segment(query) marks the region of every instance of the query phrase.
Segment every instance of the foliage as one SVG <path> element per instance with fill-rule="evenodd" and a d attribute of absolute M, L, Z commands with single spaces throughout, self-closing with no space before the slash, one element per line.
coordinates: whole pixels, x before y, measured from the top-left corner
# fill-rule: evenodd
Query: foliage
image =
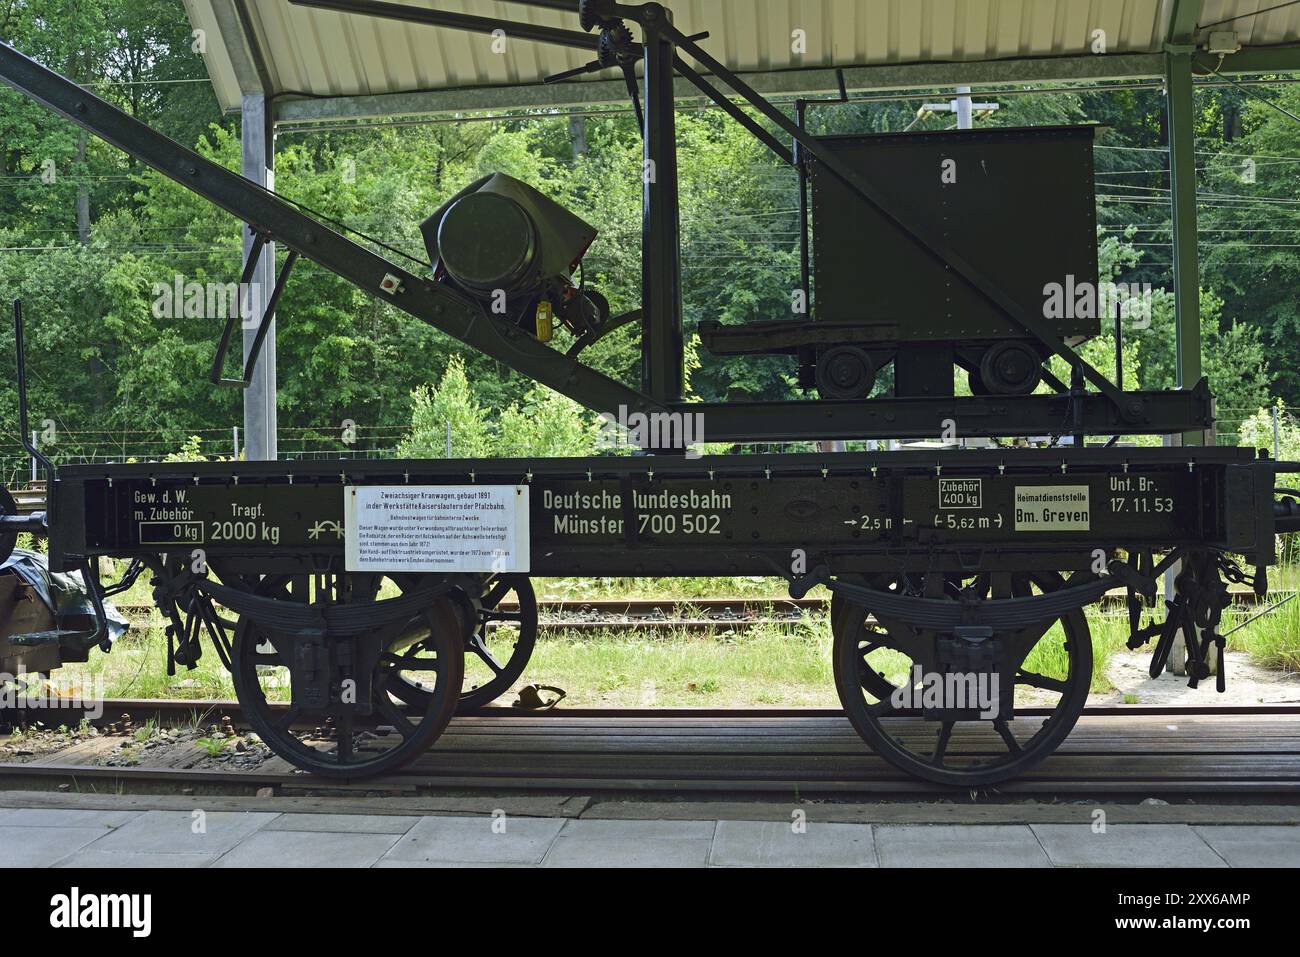
<path fill-rule="evenodd" d="M 1277 422 L 1276 439 L 1277 443 L 1276 456 L 1281 461 L 1300 461 L 1300 422 L 1295 413 L 1279 400 L 1274 406 L 1262 408 L 1241 422 L 1239 446 L 1266 450 L 1272 458 L 1275 452 L 1274 407 Z"/>
<path fill-rule="evenodd" d="M 1279 461 L 1300 461 L 1300 419 L 1279 399 L 1272 407 L 1260 409 L 1241 423 L 1238 445 L 1265 450 L 1269 456 Z M 1284 563 L 1295 564 L 1300 554 L 1300 534 L 1288 533 L 1278 536 L 1278 554 Z M 1279 473 L 1280 481 L 1294 487 L 1300 479 L 1295 473 Z M 1292 647 L 1300 643 L 1300 632 L 1296 632 Z"/>
<path fill-rule="evenodd" d="M 452 457 L 587 456 L 595 453 L 597 430 L 593 415 L 565 397 L 537 384 L 526 393 L 522 404 L 512 403 L 492 422 L 473 392 L 460 357 L 452 356 L 437 387 L 420 386 L 414 391 L 411 429 L 398 447 L 399 456 L 439 458 L 447 455 L 449 437 Z"/>
<path fill-rule="evenodd" d="M 198 462 L 206 460 L 202 452 L 202 440 L 200 436 L 189 436 L 183 444 L 179 451 L 166 455 L 162 460 L 167 463 L 188 462 Z"/>
<path fill-rule="evenodd" d="M 501 413 L 497 426 L 497 436 L 493 446 L 496 455 L 503 457 L 564 456 L 588 456 L 596 453 L 597 428 L 593 415 L 568 398 L 542 386 L 535 386 L 526 393 L 522 407 L 514 403 Z"/>
<path fill-rule="evenodd" d="M 452 356 L 437 387 L 419 386 L 412 395 L 413 408 L 411 430 L 399 445 L 398 454 L 404 458 L 479 458 L 488 456 L 491 445 L 491 434 L 482 408 L 471 389 L 462 360 L 457 356 Z"/>
<path fill-rule="evenodd" d="M 1294 246 L 1295 225 L 1292 212 L 1300 187 L 1300 123 L 1251 97 L 1245 101 L 1242 117 L 1247 134 L 1230 148 L 1232 155 L 1214 157 L 1202 175 L 1217 201 L 1204 204 L 1201 229 L 1213 241 L 1203 244 L 1202 280 L 1222 297 L 1226 313 L 1256 327 L 1273 356 L 1293 357 L 1300 328 L 1296 291 L 1300 286 L 1300 259 Z M 1274 367 L 1274 393 L 1294 405 L 1300 398 L 1300 368 L 1292 361 L 1283 361 Z M 1300 113 L 1300 88 L 1285 85 L 1268 96 L 1289 113 Z"/>
<path fill-rule="evenodd" d="M 1239 321 L 1224 322 L 1221 317 L 1223 302 L 1215 293 L 1202 289 L 1200 299 L 1202 351 L 1202 371 L 1218 401 L 1218 429 L 1229 435 L 1237 433 L 1241 418 L 1269 402 L 1270 375 L 1267 350 L 1258 327 Z M 1150 328 L 1142 333 L 1142 384 L 1148 389 L 1172 388 L 1176 384 L 1174 343 L 1176 338 L 1173 297 L 1161 289 L 1153 294 L 1153 314 Z"/>

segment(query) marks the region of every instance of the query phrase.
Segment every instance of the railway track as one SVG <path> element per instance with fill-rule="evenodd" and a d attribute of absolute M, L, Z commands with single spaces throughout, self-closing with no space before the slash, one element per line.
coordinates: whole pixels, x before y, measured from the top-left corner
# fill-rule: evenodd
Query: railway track
<path fill-rule="evenodd" d="M 453 791 L 616 792 L 691 794 L 720 793 L 879 796 L 954 795 L 954 791 L 907 776 L 868 750 L 839 711 L 816 709 L 702 710 L 562 710 L 535 714 L 497 708 L 456 719 L 433 749 L 396 774 L 353 783 L 314 779 L 273 756 L 251 770 L 227 771 L 192 767 L 174 758 L 162 766 L 108 767 L 92 763 L 93 748 L 0 766 L 0 789 L 38 788 L 80 791 L 346 795 L 367 794 L 413 795 Z M 1005 797 L 1133 796 L 1225 800 L 1266 795 L 1288 802 L 1300 798 L 1300 706 L 1172 707 L 1090 707 L 1060 750 L 1031 772 L 985 793 Z M 204 726 L 227 717 L 238 728 L 243 716 L 235 703 L 194 701 L 112 701 L 105 706 L 106 721 L 127 714 L 135 721 L 184 722 L 201 713 Z M 999 745 L 988 729 L 975 726 L 954 737 L 953 747 L 991 753 Z M 905 737 L 920 729 L 920 718 L 898 718 L 897 733 Z M 1043 719 L 1028 709 L 1016 719 L 1027 724 Z"/>
<path fill-rule="evenodd" d="M 596 615 L 654 620 L 678 615 L 684 610 L 714 619 L 753 617 L 763 614 L 796 618 L 804 612 L 825 612 L 830 600 L 815 597 L 798 599 L 784 598 L 756 599 L 739 597 L 723 598 L 685 598 L 548 600 L 539 598 L 537 605 L 540 614 L 556 617 L 568 615 L 571 619 Z M 146 612 L 154 609 L 151 603 L 119 603 L 116 607 L 125 612 Z M 513 611 L 517 606 L 503 601 L 501 608 Z"/>
<path fill-rule="evenodd" d="M 684 633 L 722 633 L 775 625 L 791 625 L 806 615 L 817 616 L 827 613 L 830 601 L 814 598 L 757 600 L 711 599 L 626 599 L 538 602 L 539 629 L 542 634 L 569 633 L 597 633 L 612 630 L 653 634 Z M 126 617 L 144 618 L 154 613 L 152 604 L 124 603 L 116 606 Z M 501 605 L 502 611 L 513 612 L 518 607 L 506 602 Z"/>
<path fill-rule="evenodd" d="M 621 599 L 566 601 L 538 600 L 539 630 L 543 633 L 596 633 L 616 629 L 623 632 L 668 633 L 723 633 L 798 622 L 805 617 L 824 617 L 829 611 L 829 598 L 806 597 L 801 599 L 780 598 L 766 599 L 729 598 Z M 117 603 L 116 608 L 127 617 L 144 618 L 154 613 L 153 605 L 146 603 Z M 1237 589 L 1232 592 L 1233 603 L 1244 609 L 1259 605 L 1258 597 L 1252 591 Z M 1103 599 L 1103 608 L 1117 612 L 1123 599 L 1123 592 L 1117 592 Z M 1269 601 L 1276 601 L 1292 592 L 1270 592 Z M 515 606 L 503 602 L 502 610 L 513 611 Z"/>

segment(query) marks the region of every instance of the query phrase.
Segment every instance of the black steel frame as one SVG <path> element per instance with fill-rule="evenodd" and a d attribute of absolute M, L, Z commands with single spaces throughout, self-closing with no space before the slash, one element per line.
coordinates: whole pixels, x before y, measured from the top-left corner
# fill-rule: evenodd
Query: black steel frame
<path fill-rule="evenodd" d="M 50 530 L 51 564 L 72 566 L 94 555 L 145 556 L 169 549 L 154 542 L 127 548 L 134 492 L 187 491 L 189 506 L 205 490 L 221 500 L 266 502 L 265 513 L 282 522 L 337 518 L 314 512 L 323 501 L 341 512 L 345 486 L 529 485 L 535 498 L 558 486 L 591 492 L 605 487 L 621 491 L 629 509 L 632 490 L 726 489 L 744 501 L 727 515 L 739 534 L 710 541 L 685 535 L 653 536 L 637 533 L 629 521 L 625 536 L 594 541 L 553 531 L 534 516 L 533 574 L 622 574 L 629 575 L 772 574 L 789 579 L 791 548 L 807 548 L 810 568 L 823 563 L 835 574 L 896 569 L 994 570 L 1087 569 L 1095 548 L 1214 548 L 1245 555 L 1250 565 L 1265 566 L 1274 562 L 1274 534 L 1297 525 L 1271 508 L 1277 462 L 1255 457 L 1253 450 L 1221 447 L 1091 449 L 954 450 L 819 454 L 748 454 L 690 459 L 679 455 L 607 456 L 580 459 L 354 460 L 331 462 L 154 463 L 66 466 L 55 491 L 62 520 Z M 1105 505 L 1096 503 L 1098 525 L 1089 533 L 971 534 L 904 523 L 905 507 L 921 484 L 954 479 L 983 479 L 987 483 L 1069 483 L 1115 475 L 1189 481 L 1177 514 L 1186 527 L 1183 538 L 1142 529 L 1117 517 L 1104 522 Z M 325 568 L 342 561 L 342 542 L 325 539 L 308 543 L 205 543 L 206 556 L 250 572 L 315 563 Z M 842 527 L 838 519 L 854 511 L 855 496 L 879 495 L 893 529 L 875 538 Z"/>

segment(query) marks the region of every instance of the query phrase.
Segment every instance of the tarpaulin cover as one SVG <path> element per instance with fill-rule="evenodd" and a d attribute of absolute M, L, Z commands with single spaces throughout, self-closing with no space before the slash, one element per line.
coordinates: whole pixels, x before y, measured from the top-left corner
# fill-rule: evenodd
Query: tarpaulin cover
<path fill-rule="evenodd" d="M 94 607 L 80 572 L 54 574 L 48 570 L 47 556 L 24 549 L 15 549 L 12 555 L 0 565 L 0 574 L 8 572 L 15 574 L 34 590 L 55 616 L 60 630 L 89 630 L 93 627 Z M 129 623 L 110 602 L 105 602 L 104 607 L 110 640 L 115 640 L 128 631 Z M 77 650 L 86 651 L 90 643 L 87 639 Z"/>

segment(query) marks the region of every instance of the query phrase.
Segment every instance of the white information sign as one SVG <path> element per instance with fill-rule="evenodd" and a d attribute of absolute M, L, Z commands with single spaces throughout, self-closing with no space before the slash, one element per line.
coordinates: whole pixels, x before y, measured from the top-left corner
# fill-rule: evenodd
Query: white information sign
<path fill-rule="evenodd" d="M 1052 485 L 1048 486 L 1015 486 L 1015 531 L 1090 531 L 1090 490 L 1088 485 Z"/>
<path fill-rule="evenodd" d="M 349 486 L 345 488 L 346 567 L 348 571 L 417 572 L 528 572 L 530 568 L 529 497 L 528 486 L 496 485 L 402 486 Z"/>

